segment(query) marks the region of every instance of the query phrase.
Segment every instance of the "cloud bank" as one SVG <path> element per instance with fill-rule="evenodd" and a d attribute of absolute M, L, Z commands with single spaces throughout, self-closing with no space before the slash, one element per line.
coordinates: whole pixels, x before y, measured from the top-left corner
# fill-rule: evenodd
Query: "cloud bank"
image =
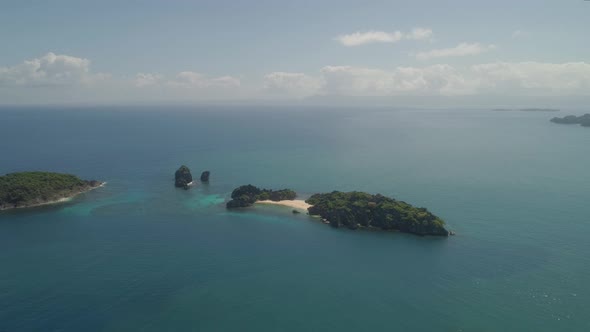
<path fill-rule="evenodd" d="M 73 56 L 49 54 L 8 67 L 0 67 L 0 97 L 5 101 L 15 100 L 30 101 L 32 96 L 41 100 L 63 101 L 80 100 L 204 100 L 215 99 L 219 100 L 271 98 L 303 98 L 316 95 L 349 96 L 525 96 L 590 96 L 590 63 L 582 62 L 551 63 L 545 62 L 496 62 L 468 65 L 435 64 L 420 66 L 398 66 L 387 69 L 361 66 L 329 65 L 320 68 L 314 73 L 275 71 L 259 77 L 241 78 L 234 76 L 211 76 L 193 71 L 182 71 L 170 76 L 146 72 L 138 73 L 132 78 L 95 73 L 90 68 L 90 60 Z M 430 51 L 428 58 L 432 57 L 473 54 L 491 48 L 480 45 L 474 48 L 453 48 L 454 51 Z M 414 35 L 424 35 L 421 31 Z"/>
<path fill-rule="evenodd" d="M 306 88 L 298 85 L 299 91 L 304 90 L 309 91 L 308 95 L 379 96 L 419 95 L 428 96 L 494 95 L 499 94 L 533 96 L 545 96 L 590 95 L 590 64 L 583 62 L 573 62 L 560 64 L 536 62 L 497 62 L 468 66 L 453 66 L 446 64 L 441 64 L 419 67 L 397 67 L 391 70 L 375 68 L 351 66 L 326 66 L 321 69 L 318 76 L 310 80 L 311 84 Z M 282 86 L 287 89 L 288 85 Z"/>

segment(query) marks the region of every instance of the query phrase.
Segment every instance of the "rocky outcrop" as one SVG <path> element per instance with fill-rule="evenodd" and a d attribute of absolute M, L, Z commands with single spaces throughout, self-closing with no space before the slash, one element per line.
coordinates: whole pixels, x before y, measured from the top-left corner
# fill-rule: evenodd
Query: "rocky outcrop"
<path fill-rule="evenodd" d="M 202 182 L 209 182 L 210 171 L 204 171 L 201 173 L 200 180 Z"/>
<path fill-rule="evenodd" d="M 183 165 L 175 172 L 175 187 L 187 189 L 189 189 L 189 185 L 192 183 L 193 179 L 190 170 L 187 166 Z"/>

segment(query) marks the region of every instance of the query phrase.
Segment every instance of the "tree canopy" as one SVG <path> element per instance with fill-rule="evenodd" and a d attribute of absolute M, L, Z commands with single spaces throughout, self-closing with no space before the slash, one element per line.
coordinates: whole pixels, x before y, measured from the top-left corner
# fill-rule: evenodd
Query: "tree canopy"
<path fill-rule="evenodd" d="M 290 189 L 275 190 L 269 189 L 261 189 L 255 186 L 248 184 L 249 185 L 244 185 L 234 189 L 231 195 L 232 200 L 231 200 L 226 204 L 227 208 L 245 207 L 250 206 L 257 201 L 264 200 L 280 201 L 281 200 L 292 200 L 296 198 L 296 193 Z"/>
<path fill-rule="evenodd" d="M 100 184 L 98 181 L 85 181 L 73 175 L 47 172 L 21 172 L 17 173 L 11 173 L 0 177 L 0 208 L 6 208 L 33 205 L 66 197 Z"/>
<path fill-rule="evenodd" d="M 320 194 L 315 194 L 305 201 L 313 206 L 308 209 L 311 215 L 318 215 L 329 221 L 330 225 L 337 227 L 343 226 L 353 229 L 361 227 L 371 227 L 386 230 L 394 230 L 422 235 L 448 235 L 448 231 L 444 228 L 445 222 L 431 213 L 425 208 L 417 208 L 407 203 L 377 194 L 373 195 L 363 192 L 341 192 L 335 191 L 330 193 Z"/>

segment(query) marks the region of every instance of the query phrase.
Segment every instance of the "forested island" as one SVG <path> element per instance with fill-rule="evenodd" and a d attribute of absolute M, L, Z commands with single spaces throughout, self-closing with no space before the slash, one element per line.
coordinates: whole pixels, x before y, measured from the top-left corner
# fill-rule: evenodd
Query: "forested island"
<path fill-rule="evenodd" d="M 47 172 L 19 172 L 0 176 L 0 210 L 29 207 L 59 202 L 103 185 L 103 182 L 93 180 L 87 181 L 70 174 L 66 174 Z"/>
<path fill-rule="evenodd" d="M 226 205 L 227 208 L 247 207 L 253 205 L 255 202 L 269 200 L 274 201 L 289 200 L 293 200 L 296 198 L 296 194 L 293 190 L 287 189 L 278 190 L 262 189 L 249 184 L 241 186 L 233 190 L 231 197 L 232 198 Z"/>
<path fill-rule="evenodd" d="M 378 194 L 374 195 L 363 192 L 341 192 L 336 191 L 329 193 L 312 195 L 306 202 L 312 205 L 308 210 L 310 215 L 318 215 L 327 220 L 329 224 L 335 227 L 343 226 L 351 229 L 364 228 L 374 228 L 384 230 L 392 230 L 420 235 L 430 235 L 449 236 L 449 231 L 444 228 L 445 222 L 431 213 L 425 208 L 418 208 L 404 202 Z"/>
<path fill-rule="evenodd" d="M 550 121 L 555 123 L 562 124 L 579 124 L 582 126 L 586 127 L 590 127 L 590 114 L 588 113 L 585 114 L 581 116 L 569 115 L 561 118 L 557 117 L 552 118 Z"/>
<path fill-rule="evenodd" d="M 379 194 L 375 195 L 362 192 L 341 192 L 335 191 L 330 193 L 315 194 L 305 201 L 309 215 L 321 217 L 327 223 L 334 227 L 346 227 L 350 229 L 356 229 L 363 228 L 405 232 L 420 235 L 427 235 L 448 236 L 449 232 L 445 227 L 444 221 L 431 213 L 425 208 L 417 208 L 405 202 L 396 200 Z M 246 185 L 236 188 L 231 195 L 232 199 L 225 205 L 229 209 L 250 206 L 259 201 L 269 200 L 274 201 L 295 200 L 296 194 L 293 190 L 287 189 L 275 191 L 267 189 L 261 189 L 251 185 Z M 289 203 L 285 206 L 294 206 Z"/>

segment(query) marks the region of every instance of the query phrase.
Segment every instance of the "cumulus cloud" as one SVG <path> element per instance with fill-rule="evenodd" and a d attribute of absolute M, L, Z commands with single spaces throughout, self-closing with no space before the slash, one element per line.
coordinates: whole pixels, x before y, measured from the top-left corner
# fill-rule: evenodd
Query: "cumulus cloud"
<path fill-rule="evenodd" d="M 434 58 L 445 57 L 456 57 L 465 56 L 476 55 L 487 52 L 496 48 L 495 45 L 483 45 L 479 43 L 461 43 L 454 47 L 450 48 L 440 49 L 436 49 L 425 52 L 420 52 L 416 54 L 416 58 L 422 60 L 426 60 Z"/>
<path fill-rule="evenodd" d="M 318 90 L 321 84 L 320 79 L 312 77 L 302 73 L 284 72 L 274 72 L 264 76 L 264 89 L 269 92 L 275 94 L 284 94 L 292 96 L 304 96 L 313 94 Z"/>
<path fill-rule="evenodd" d="M 22 63 L 11 67 L 0 67 L 0 85 L 7 86 L 43 86 L 84 84 L 109 77 L 109 75 L 103 74 L 93 74 L 90 70 L 90 60 L 67 55 L 57 55 L 51 52 L 41 57 L 30 60 L 26 60 Z"/>
<path fill-rule="evenodd" d="M 431 38 L 433 33 L 431 29 L 423 28 L 415 28 L 409 33 L 405 34 L 400 31 L 391 32 L 377 31 L 355 32 L 351 34 L 346 34 L 336 37 L 335 40 L 345 46 L 350 47 L 374 43 L 395 43 L 401 41 L 402 39 L 419 40 L 427 39 Z"/>

